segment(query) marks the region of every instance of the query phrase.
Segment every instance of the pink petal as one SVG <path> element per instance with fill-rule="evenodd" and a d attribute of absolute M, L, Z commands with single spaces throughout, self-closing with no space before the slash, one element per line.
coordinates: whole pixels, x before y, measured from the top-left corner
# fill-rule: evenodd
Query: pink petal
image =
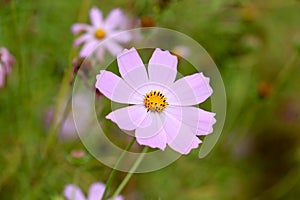
<path fill-rule="evenodd" d="M 149 146 L 153 148 L 158 148 L 162 150 L 164 150 L 166 146 L 167 142 L 166 134 L 163 128 L 163 122 L 164 124 L 162 117 L 159 113 L 155 113 L 150 111 L 148 116 L 146 117 L 150 117 L 152 122 L 148 126 L 144 127 L 138 127 L 135 132 L 135 135 L 138 143 L 141 145 Z"/>
<path fill-rule="evenodd" d="M 5 73 L 2 65 L 1 64 L 0 62 L 0 88 L 2 88 L 4 84 L 5 77 Z"/>
<path fill-rule="evenodd" d="M 102 26 L 103 26 L 102 12 L 98 9 L 98 8 L 95 7 L 91 8 L 90 13 L 90 18 L 91 22 L 94 27 L 98 28 Z"/>
<path fill-rule="evenodd" d="M 183 129 L 188 127 L 187 126 L 183 126 L 180 130 L 178 136 L 171 142 L 167 144 L 174 150 L 180 153 L 185 155 L 189 154 L 191 150 L 199 147 L 199 143 L 200 145 L 202 142 L 201 140 L 192 134 L 189 130 L 187 130 Z"/>
<path fill-rule="evenodd" d="M 189 106 L 185 107 L 173 107 L 169 106 L 166 110 L 167 113 L 182 122 L 186 125 L 190 127 L 193 132 L 197 135 L 206 135 L 213 132 L 213 125 L 214 125 L 216 121 L 214 117 L 216 113 L 209 112 L 196 107 Z"/>
<path fill-rule="evenodd" d="M 99 183 L 94 183 L 90 186 L 88 194 L 88 200 L 100 200 L 102 197 L 105 189 L 105 185 L 103 183 L 97 182 Z"/>
<path fill-rule="evenodd" d="M 3 65 L 4 74 L 9 74 L 11 70 L 12 65 L 15 63 L 15 59 L 6 48 L 2 47 L 3 48 L 0 48 L 1 59 L 0 62 L 4 63 L 3 64 L 2 67 Z"/>
<path fill-rule="evenodd" d="M 120 9 L 113 9 L 109 14 L 106 19 L 105 22 L 105 28 L 110 30 L 113 29 L 114 29 L 121 26 L 125 23 L 125 17 Z"/>
<path fill-rule="evenodd" d="M 116 56 L 120 53 L 122 52 L 123 48 L 124 47 L 122 47 L 114 41 L 110 40 L 112 41 L 105 43 L 105 46 L 110 53 L 111 55 Z"/>
<path fill-rule="evenodd" d="M 171 90 L 175 93 L 178 99 L 168 98 L 168 103 L 171 105 L 177 105 L 182 106 L 195 105 L 203 102 L 209 97 L 210 97 L 213 91 L 209 84 L 209 78 L 205 77 L 202 73 L 198 73 L 188 76 L 187 76 L 178 80 L 171 86 Z M 179 103 L 178 101 L 179 98 Z"/>
<path fill-rule="evenodd" d="M 130 50 L 125 49 L 117 58 L 120 73 L 124 79 L 131 87 L 135 88 L 139 88 L 139 86 L 148 82 L 148 78 L 147 74 L 146 69 L 138 53 L 135 48 L 131 48 Z"/>
<path fill-rule="evenodd" d="M 177 74 L 177 63 L 178 61 L 176 56 L 172 55 L 171 55 L 169 51 L 162 51 L 161 49 L 157 48 L 154 52 L 149 62 L 148 70 L 149 76 L 150 81 L 162 83 L 163 84 L 168 85 L 174 82 Z"/>
<path fill-rule="evenodd" d="M 147 109 L 143 106 L 145 105 L 132 105 L 134 106 L 129 106 L 115 110 L 107 115 L 106 118 L 111 120 L 118 125 L 120 129 L 126 130 L 130 131 L 136 129 L 137 127 L 146 126 L 144 125 L 146 122 L 146 125 L 150 124 L 149 120 L 145 120 L 147 113 Z"/>
<path fill-rule="evenodd" d="M 178 101 L 179 102 L 175 94 L 169 88 L 164 85 L 159 83 L 149 82 L 145 82 L 142 86 L 138 87 L 139 88 L 135 90 L 139 93 L 139 94 L 143 96 L 151 91 L 156 90 L 160 91 L 164 94 L 166 94 L 167 99 L 171 98 L 173 102 L 177 100 L 177 105 L 178 103 L 179 105 Z"/>
<path fill-rule="evenodd" d="M 104 57 L 105 53 L 104 48 L 98 47 L 96 50 L 96 56 L 99 61 L 105 60 L 104 59 Z"/>
<path fill-rule="evenodd" d="M 77 132 L 77 131 L 75 123 L 72 112 L 71 112 L 64 121 L 61 127 L 61 128 L 60 132 L 59 137 L 61 140 L 70 140 L 75 138 L 78 137 Z"/>
<path fill-rule="evenodd" d="M 86 32 L 92 29 L 92 27 L 90 25 L 81 23 L 75 23 L 73 26 L 72 24 L 71 31 L 73 34 L 77 34 L 81 32 Z"/>
<path fill-rule="evenodd" d="M 78 47 L 76 46 L 78 46 L 84 42 L 89 41 L 87 40 L 92 39 L 92 36 L 91 35 L 87 33 L 88 34 L 84 34 L 78 37 L 74 42 L 74 46 Z"/>
<path fill-rule="evenodd" d="M 97 78 L 97 80 L 95 86 L 101 93 L 111 100 L 117 102 L 127 104 L 143 104 L 143 101 L 144 97 L 135 91 L 122 79 L 111 72 L 105 70 L 101 70 L 99 75 L 98 73 Z"/>
<path fill-rule="evenodd" d="M 88 41 L 90 42 L 86 42 L 80 51 L 79 55 L 81 56 L 79 57 L 87 57 L 91 55 L 96 48 L 98 43 L 99 42 L 93 41 Z"/>
<path fill-rule="evenodd" d="M 167 142 L 170 147 L 174 150 L 182 154 L 187 154 L 193 149 L 198 147 L 201 142 L 202 141 L 198 139 L 189 126 L 186 125 L 179 120 L 174 117 L 170 115 L 166 114 L 166 122 L 164 126 L 164 130 L 166 131 L 167 137 Z"/>
<path fill-rule="evenodd" d="M 84 200 L 86 199 L 83 194 L 81 190 L 81 189 L 74 185 L 70 184 L 66 186 L 63 193 L 64 193 L 64 195 L 67 200 Z"/>

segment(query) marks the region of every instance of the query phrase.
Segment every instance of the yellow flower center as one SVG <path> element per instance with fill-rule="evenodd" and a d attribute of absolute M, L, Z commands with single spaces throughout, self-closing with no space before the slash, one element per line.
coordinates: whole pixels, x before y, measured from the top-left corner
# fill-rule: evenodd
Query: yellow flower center
<path fill-rule="evenodd" d="M 106 31 L 105 33 L 104 29 L 100 28 L 95 31 L 94 36 L 98 39 L 103 39 L 106 35 Z"/>
<path fill-rule="evenodd" d="M 149 110 L 155 112 L 155 111 L 159 113 L 163 111 L 166 107 L 168 104 L 167 99 L 163 93 L 159 91 L 155 90 L 156 91 L 151 91 L 145 95 L 144 102 L 145 107 Z"/>

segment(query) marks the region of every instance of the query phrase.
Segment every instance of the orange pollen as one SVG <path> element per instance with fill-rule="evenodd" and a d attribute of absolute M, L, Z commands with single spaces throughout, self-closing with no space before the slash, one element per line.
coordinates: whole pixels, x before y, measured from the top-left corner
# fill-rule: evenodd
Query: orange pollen
<path fill-rule="evenodd" d="M 167 106 L 168 104 L 167 99 L 163 93 L 159 91 L 155 90 L 153 91 L 148 92 L 150 93 L 146 93 L 144 100 L 144 104 L 147 109 L 153 112 L 155 112 L 155 111 L 159 113 L 163 111 Z"/>
<path fill-rule="evenodd" d="M 105 33 L 104 29 L 100 28 L 95 31 L 94 36 L 98 39 L 103 39 L 106 35 L 106 31 Z"/>

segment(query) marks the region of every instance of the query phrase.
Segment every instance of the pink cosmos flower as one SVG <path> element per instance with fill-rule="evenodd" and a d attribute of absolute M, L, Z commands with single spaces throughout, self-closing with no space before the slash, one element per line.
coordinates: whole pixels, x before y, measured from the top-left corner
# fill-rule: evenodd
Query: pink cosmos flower
<path fill-rule="evenodd" d="M 6 74 L 7 75 L 11 72 L 11 68 L 14 63 L 15 63 L 15 59 L 14 58 L 6 48 L 2 47 L 0 47 L 0 87 L 1 89 L 4 85 L 5 81 Z"/>
<path fill-rule="evenodd" d="M 74 110 L 70 110 L 70 111 L 64 119 L 63 113 L 60 113 L 56 120 L 56 124 L 60 123 L 62 120 L 61 128 L 58 136 L 59 140 L 64 141 L 62 142 L 69 141 L 79 138 L 78 137 L 78 132 L 76 126 L 83 127 L 83 129 L 87 130 L 91 124 L 87 123 L 91 121 L 91 116 L 92 115 L 88 114 L 92 112 L 92 107 L 89 105 L 87 96 L 85 94 L 77 92 L 73 94 L 72 98 L 77 100 L 75 101 L 80 103 L 77 104 L 77 110 L 76 111 L 81 113 L 81 119 L 86 119 L 84 120 L 77 120 L 75 124 L 75 121 L 73 115 Z M 46 128 L 49 129 L 51 122 L 56 119 L 54 119 L 54 109 L 52 108 L 48 108 L 45 113 L 44 119 Z"/>
<path fill-rule="evenodd" d="M 86 198 L 81 190 L 81 189 L 74 185 L 70 184 L 65 186 L 64 191 L 64 195 L 67 200 L 99 200 L 102 198 L 105 188 L 105 184 L 104 184 L 100 182 L 95 182 L 97 183 L 94 183 L 90 186 L 88 194 L 88 198 Z M 118 196 L 113 200 L 123 200 L 123 198 L 122 196 Z"/>
<path fill-rule="evenodd" d="M 107 38 L 110 38 L 124 30 L 125 30 L 127 23 L 128 25 L 127 19 L 120 9 L 114 9 L 110 12 L 105 20 L 103 20 L 102 12 L 98 8 L 94 7 L 90 9 L 90 17 L 91 25 L 87 24 L 79 23 L 75 23 L 71 29 L 74 35 L 83 32 L 85 32 L 74 41 L 74 45 L 77 46 L 84 44 L 79 54 L 80 57 L 86 57 L 90 55 L 94 49 L 96 54 L 96 55 L 99 60 L 104 60 L 104 54 L 106 48 L 112 55 L 116 56 L 123 49 L 119 43 L 126 43 L 130 41 L 132 37 L 129 33 L 123 33 L 121 37 L 116 37 L 103 44 L 105 46 L 97 47 L 97 45 Z"/>
<path fill-rule="evenodd" d="M 124 130 L 135 130 L 135 136 L 139 145 L 144 145 L 164 150 L 168 144 L 174 150 L 182 154 L 188 154 L 193 148 L 197 148 L 201 141 L 197 136 L 210 134 L 213 130 L 213 125 L 216 121 L 214 117 L 215 114 L 201 109 L 194 105 L 204 102 L 211 95 L 213 91 L 209 84 L 209 78 L 205 77 L 202 73 L 198 73 L 175 80 L 177 75 L 177 57 L 173 55 L 168 51 L 163 51 L 157 48 L 150 59 L 147 70 L 135 48 L 129 50 L 125 49 L 117 58 L 119 70 L 122 78 L 108 71 L 104 70 L 100 71 L 95 85 L 100 91 L 104 95 L 111 100 L 120 103 L 130 105 L 126 107 L 118 109 L 108 114 L 106 118 L 111 120 Z"/>

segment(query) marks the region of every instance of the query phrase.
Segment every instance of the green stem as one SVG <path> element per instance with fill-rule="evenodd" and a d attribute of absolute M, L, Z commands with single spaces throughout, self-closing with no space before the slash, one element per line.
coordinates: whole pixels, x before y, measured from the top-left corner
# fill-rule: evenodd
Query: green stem
<path fill-rule="evenodd" d="M 23 60 L 23 52 L 22 54 L 23 41 L 18 28 L 19 27 L 18 24 L 17 12 L 16 3 L 15 1 L 11 1 L 11 15 L 13 19 L 12 28 L 12 29 L 15 34 L 16 41 L 18 45 L 18 51 L 16 51 L 18 68 L 18 83 L 19 91 L 17 92 L 23 92 L 24 85 L 26 87 L 28 87 L 28 84 L 22 84 L 24 80 L 22 79 L 25 77 L 27 77 L 22 73 L 24 73 Z"/>
<path fill-rule="evenodd" d="M 275 80 L 274 85 L 274 87 L 278 90 L 281 86 L 288 78 L 292 70 L 294 65 L 293 65 L 295 62 L 297 58 L 297 55 L 295 54 L 294 53 L 282 68 L 277 77 Z"/>
<path fill-rule="evenodd" d="M 44 151 L 42 153 L 42 159 L 46 158 L 49 152 L 51 146 L 54 146 L 56 141 L 57 136 L 63 124 L 67 118 L 70 110 L 71 102 L 71 96 L 69 96 L 69 97 L 64 108 L 63 109 L 62 117 L 61 118 L 59 121 L 57 119 L 57 124 L 53 124 L 53 125 L 50 130 L 49 133 L 48 137 L 46 139 L 46 143 L 44 147 Z"/>
<path fill-rule="evenodd" d="M 46 141 L 46 143 L 43 149 L 42 154 L 42 159 L 46 158 L 49 151 L 55 144 L 58 132 L 59 131 L 62 124 L 62 122 L 58 122 L 58 120 L 65 112 L 70 102 L 69 97 L 70 91 L 72 87 L 68 84 L 72 78 L 72 61 L 73 59 L 76 55 L 76 50 L 72 47 L 69 54 L 69 63 L 64 74 L 57 97 L 57 100 L 54 111 L 54 115 L 52 121 Z M 79 22 L 85 21 L 85 17 L 90 5 L 91 1 L 89 0 L 82 0 L 82 4 L 80 8 L 78 19 Z"/>
<path fill-rule="evenodd" d="M 126 151 L 123 151 L 121 155 L 117 161 L 107 181 L 105 190 L 102 197 L 102 200 L 105 200 L 109 189 L 113 179 L 117 171 L 117 169 L 119 165 L 124 158 L 127 153 L 130 149 L 134 143 L 136 139 L 137 138 L 133 137 L 129 144 L 127 146 L 125 150 Z"/>
<path fill-rule="evenodd" d="M 115 199 L 121 192 L 127 184 L 134 173 L 136 169 L 137 169 L 144 157 L 146 152 L 148 151 L 148 147 L 145 147 L 142 152 L 140 156 L 133 165 L 129 172 L 125 177 L 114 193 L 112 197 L 112 199 Z"/>

